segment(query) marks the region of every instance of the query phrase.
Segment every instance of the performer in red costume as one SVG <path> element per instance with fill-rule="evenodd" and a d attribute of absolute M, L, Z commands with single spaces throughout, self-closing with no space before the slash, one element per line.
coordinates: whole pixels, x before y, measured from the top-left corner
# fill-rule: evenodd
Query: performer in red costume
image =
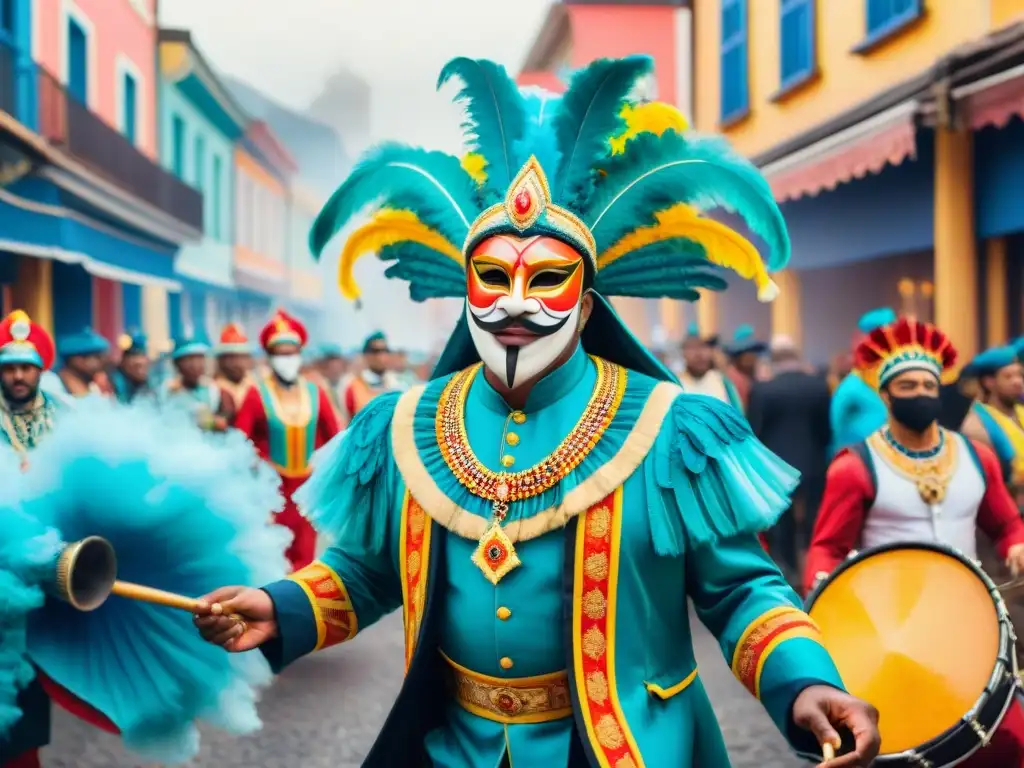
<path fill-rule="evenodd" d="M 284 510 L 277 515 L 276 522 L 292 530 L 294 539 L 286 554 L 293 568 L 297 570 L 309 564 L 315 557 L 316 533 L 308 521 L 303 517 L 293 499 L 293 494 L 311 474 L 310 460 L 314 452 L 337 434 L 339 427 L 328 395 L 317 385 L 300 376 L 301 352 L 308 339 L 307 331 L 300 322 L 280 309 L 260 333 L 260 342 L 268 357 L 270 372 L 250 388 L 235 419 L 235 427 L 248 436 L 263 459 L 272 465 L 281 477 L 281 489 L 285 499 Z"/>
<path fill-rule="evenodd" d="M 856 365 L 863 370 L 877 366 L 879 393 L 889 412 L 888 423 L 860 443 L 853 444 L 839 453 L 828 470 L 826 487 L 806 561 L 804 585 L 808 593 L 854 550 L 903 542 L 928 542 L 944 544 L 977 561 L 976 529 L 987 535 L 1014 574 L 1024 573 L 1024 524 L 1003 481 L 999 461 L 990 447 L 938 426 L 940 379 L 955 363 L 956 351 L 945 334 L 933 326 L 904 317 L 871 332 L 855 349 Z M 961 764 L 969 768 L 1018 768 L 1024 765 L 1024 709 L 1018 704 L 1011 707 L 991 743 Z"/>

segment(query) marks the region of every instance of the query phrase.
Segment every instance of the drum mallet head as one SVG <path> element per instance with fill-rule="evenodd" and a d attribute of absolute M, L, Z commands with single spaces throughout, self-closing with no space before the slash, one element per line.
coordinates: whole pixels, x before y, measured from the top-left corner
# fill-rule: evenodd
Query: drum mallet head
<path fill-rule="evenodd" d="M 117 573 L 117 562 L 114 549 L 110 542 L 100 536 L 91 536 L 66 545 L 56 560 L 53 583 L 48 591 L 80 611 L 91 611 L 100 607 L 111 594 Z"/>

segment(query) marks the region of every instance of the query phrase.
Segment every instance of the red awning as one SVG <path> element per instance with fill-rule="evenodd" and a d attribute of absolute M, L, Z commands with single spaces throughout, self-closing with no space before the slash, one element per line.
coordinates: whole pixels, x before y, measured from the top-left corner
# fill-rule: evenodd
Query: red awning
<path fill-rule="evenodd" d="M 1017 67 L 953 90 L 953 97 L 960 105 L 965 106 L 971 130 L 979 130 L 986 127 L 1003 127 L 1014 117 L 1024 118 L 1024 67 Z"/>
<path fill-rule="evenodd" d="M 842 183 L 880 172 L 886 165 L 898 165 L 906 159 L 916 157 L 916 132 L 914 119 L 917 109 L 917 102 L 905 102 L 899 105 L 763 167 L 762 171 L 768 180 L 778 201 L 790 200 L 832 189 Z"/>

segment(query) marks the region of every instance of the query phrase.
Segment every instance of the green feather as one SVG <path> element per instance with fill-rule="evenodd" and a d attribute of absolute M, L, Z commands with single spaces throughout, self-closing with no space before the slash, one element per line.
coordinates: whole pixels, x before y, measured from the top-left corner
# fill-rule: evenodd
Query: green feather
<path fill-rule="evenodd" d="M 394 262 L 385 271 L 386 277 L 402 279 L 409 283 L 410 294 L 414 301 L 423 301 L 428 298 L 464 298 L 466 293 L 466 281 L 464 268 L 450 258 L 418 243 L 404 242 L 382 248 L 378 257 L 384 262 Z"/>
<path fill-rule="evenodd" d="M 386 144 L 368 152 L 326 203 L 314 222 L 309 237 L 310 251 L 317 257 L 332 238 L 358 213 L 369 206 L 399 208 L 390 201 L 395 200 L 414 212 L 422 222 L 435 229 L 457 246 L 461 245 L 472 222 L 480 211 L 475 192 L 475 184 L 462 167 L 458 158 L 441 152 L 430 152 L 397 144 Z"/>
<path fill-rule="evenodd" d="M 568 89 L 562 98 L 553 127 L 563 158 L 557 173 L 558 185 L 553 191 L 554 201 L 569 208 L 576 208 L 592 191 L 597 165 L 609 155 L 609 139 L 622 132 L 626 126 L 620 115 L 623 104 L 639 79 L 653 70 L 653 60 L 646 56 L 632 56 L 622 59 L 599 59 L 573 75 Z"/>
<path fill-rule="evenodd" d="M 464 104 L 467 113 L 463 128 L 469 151 L 481 154 L 486 162 L 487 177 L 486 186 L 504 195 L 522 164 L 516 163 L 515 147 L 527 131 L 527 113 L 517 86 L 502 66 L 490 61 L 459 57 L 448 62 L 440 74 L 437 85 L 438 90 L 453 77 L 457 77 L 464 83 L 455 100 Z"/>
<path fill-rule="evenodd" d="M 735 153 L 720 139 L 684 137 L 676 132 L 667 132 L 661 136 L 642 134 L 628 143 L 623 154 L 612 157 L 605 165 L 606 176 L 602 178 L 581 216 L 591 229 L 597 241 L 599 253 L 639 226 L 655 224 L 655 213 L 678 203 L 686 203 L 704 211 L 719 207 L 738 214 L 752 231 L 764 239 L 770 249 L 766 263 L 770 272 L 784 268 L 790 257 L 790 243 L 784 220 L 767 183 L 756 167 Z"/>

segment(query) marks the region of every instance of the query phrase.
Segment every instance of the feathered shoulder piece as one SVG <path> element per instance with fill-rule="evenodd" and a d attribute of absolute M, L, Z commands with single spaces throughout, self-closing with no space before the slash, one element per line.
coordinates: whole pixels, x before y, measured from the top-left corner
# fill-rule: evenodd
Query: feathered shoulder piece
<path fill-rule="evenodd" d="M 665 420 L 655 446 L 655 480 L 664 493 L 652 496 L 649 513 L 655 548 L 660 555 L 678 555 L 688 547 L 706 546 L 731 537 L 753 534 L 770 528 L 790 504 L 790 496 L 799 481 L 799 473 L 768 450 L 753 434 L 747 421 L 735 408 L 712 397 L 680 392 Z"/>
<path fill-rule="evenodd" d="M 573 245 L 593 266 L 595 290 L 606 295 L 695 299 L 699 288 L 722 290 L 726 285 L 716 267 L 726 267 L 755 282 L 761 300 L 771 300 L 778 291 L 767 273 L 786 266 L 790 247 L 785 225 L 767 184 L 756 168 L 718 139 L 694 135 L 677 109 L 662 103 L 636 103 L 631 97 L 638 80 L 652 71 L 649 57 L 637 56 L 616 60 L 602 58 L 577 73 L 562 97 L 536 89 L 519 89 L 501 65 L 484 60 L 454 59 L 441 71 L 439 86 L 456 79 L 463 84 L 456 98 L 466 107 L 465 135 L 468 153 L 462 158 L 393 144 L 378 147 L 363 158 L 321 211 L 310 234 L 310 248 L 316 256 L 353 217 L 369 207 L 373 217 L 346 240 L 339 265 L 341 289 L 346 298 L 359 299 L 352 266 L 363 253 L 375 252 L 391 265 L 386 274 L 409 281 L 412 299 L 465 296 L 465 257 L 477 243 L 495 234 L 549 235 Z M 736 213 L 765 244 L 767 259 L 743 233 L 704 215 L 716 207 Z"/>
<path fill-rule="evenodd" d="M 390 447 L 390 425 L 400 393 L 390 392 L 375 397 L 356 416 L 347 430 L 339 434 L 313 456 L 314 473 L 298 492 L 297 500 L 301 507 L 309 511 L 310 520 L 318 529 L 350 549 L 378 553 L 385 550 L 389 515 L 391 508 L 389 472 L 393 472 Z"/>
<path fill-rule="evenodd" d="M 855 365 L 858 370 L 873 372 L 873 383 L 881 387 L 898 375 L 909 370 L 924 370 L 934 374 L 936 378 L 942 379 L 947 372 L 952 370 L 957 360 L 957 351 L 946 334 L 930 323 L 921 322 L 911 317 L 902 317 L 894 322 L 875 329 L 865 336 L 855 350 Z"/>

